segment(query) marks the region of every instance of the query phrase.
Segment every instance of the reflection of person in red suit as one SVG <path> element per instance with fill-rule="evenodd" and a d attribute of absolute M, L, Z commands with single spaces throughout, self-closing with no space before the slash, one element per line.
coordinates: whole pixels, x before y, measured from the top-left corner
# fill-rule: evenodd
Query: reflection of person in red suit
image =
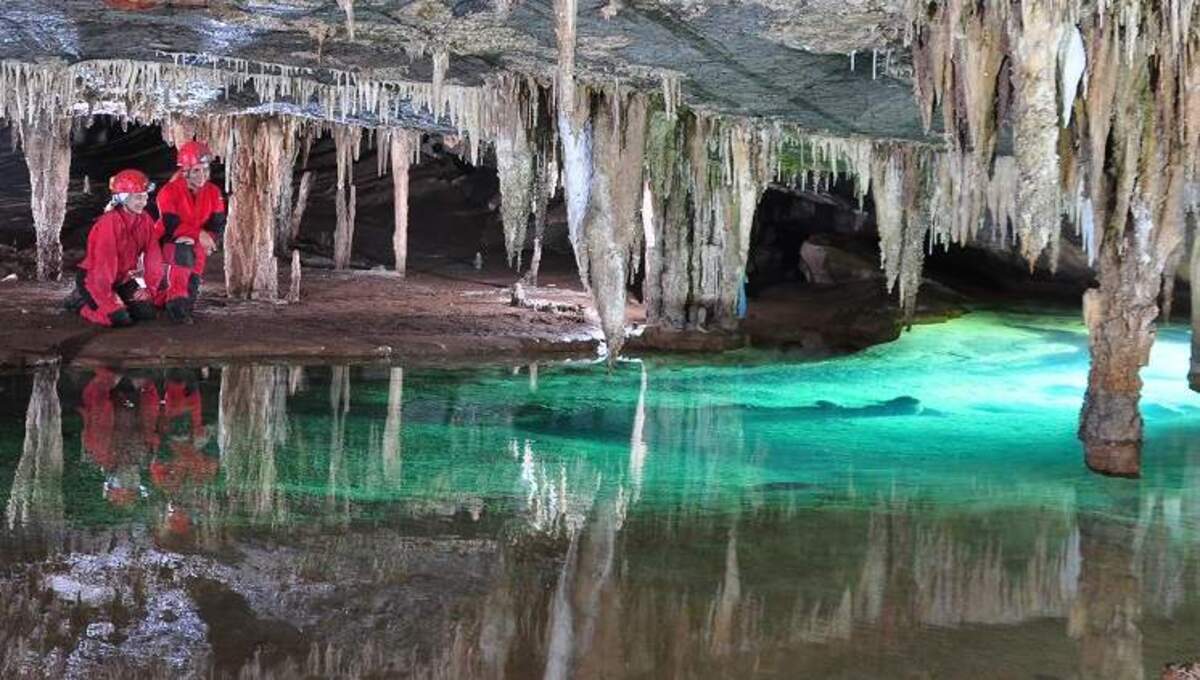
<path fill-rule="evenodd" d="M 168 440 L 168 457 L 157 458 L 150 463 L 149 472 L 152 484 L 167 496 L 168 502 L 163 524 L 160 528 L 160 538 L 172 542 L 186 540 L 190 534 L 191 516 L 182 502 L 187 489 L 205 486 L 216 477 L 220 465 L 217 459 L 207 456 L 203 451 L 208 439 L 203 420 L 201 391 L 195 377 L 180 371 L 172 374 L 165 384 L 161 418 L 159 424 L 159 435 Z"/>
<path fill-rule="evenodd" d="M 159 398 L 153 381 L 137 379 L 130 380 L 107 369 L 98 369 L 83 391 L 80 412 L 83 420 L 82 443 L 86 453 L 106 475 L 103 489 L 105 498 L 114 505 L 124 507 L 132 506 L 144 492 L 140 482 L 140 467 L 150 453 L 158 447 L 159 437 L 156 428 Z"/>

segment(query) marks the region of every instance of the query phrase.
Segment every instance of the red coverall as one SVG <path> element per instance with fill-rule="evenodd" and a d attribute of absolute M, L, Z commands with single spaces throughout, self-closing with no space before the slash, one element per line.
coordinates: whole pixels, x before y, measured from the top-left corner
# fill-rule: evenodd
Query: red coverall
<path fill-rule="evenodd" d="M 207 254 L 199 243 L 201 231 L 208 231 L 215 241 L 222 237 L 226 220 L 226 207 L 219 189 L 208 181 L 193 195 L 182 173 L 178 174 L 159 191 L 156 199 L 160 217 L 155 227 L 155 234 L 162 247 L 162 258 L 166 266 L 166 275 L 157 288 L 155 303 L 166 310 L 173 319 L 178 320 L 190 316 L 198 295 L 207 258 Z M 191 239 L 192 243 L 179 243 L 178 240 Z"/>
<path fill-rule="evenodd" d="M 139 257 L 145 254 L 145 267 L 148 287 L 158 284 L 162 256 L 154 237 L 154 222 L 145 212 L 135 215 L 121 207 L 104 213 L 95 223 L 88 235 L 86 256 L 79 266 L 80 271 L 77 283 L 83 298 L 80 315 L 88 321 L 102 326 L 127 325 L 135 319 L 153 318 L 153 309 L 148 298 L 144 302 L 140 300 L 139 287 L 133 277 L 139 265 Z"/>

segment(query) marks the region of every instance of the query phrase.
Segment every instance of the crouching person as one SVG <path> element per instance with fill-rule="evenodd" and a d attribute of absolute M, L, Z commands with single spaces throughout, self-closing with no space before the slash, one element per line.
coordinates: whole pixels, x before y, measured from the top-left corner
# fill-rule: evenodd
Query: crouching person
<path fill-rule="evenodd" d="M 104 214 L 95 222 L 88 235 L 86 256 L 79 266 L 76 278 L 76 289 L 66 301 L 67 308 L 94 324 L 107 327 L 129 326 L 135 322 L 154 319 L 156 314 L 152 293 L 137 279 L 137 271 L 144 254 L 148 277 L 157 283 L 162 274 L 149 271 L 153 266 L 161 267 L 161 257 L 154 235 L 154 221 L 145 211 L 153 185 L 145 174 L 136 170 L 123 170 L 111 178 L 110 187 L 113 197 Z"/>
<path fill-rule="evenodd" d="M 166 270 L 161 289 L 156 289 L 156 303 L 165 310 L 171 320 L 178 323 L 191 323 L 208 256 L 216 249 L 216 244 L 222 237 L 226 222 L 226 207 L 220 191 L 209 179 L 212 154 L 205 142 L 192 141 L 181 145 L 177 156 L 178 172 L 159 192 L 157 203 L 160 215 L 156 230 Z"/>

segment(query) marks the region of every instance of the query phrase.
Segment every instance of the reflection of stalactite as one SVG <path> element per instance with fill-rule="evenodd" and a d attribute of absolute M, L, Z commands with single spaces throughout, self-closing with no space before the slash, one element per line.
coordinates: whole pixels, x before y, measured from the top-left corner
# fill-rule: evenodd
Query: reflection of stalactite
<path fill-rule="evenodd" d="M 40 368 L 34 375 L 32 391 L 27 411 L 24 446 L 13 481 L 6 514 L 9 530 L 20 527 L 39 528 L 49 533 L 60 531 L 64 516 L 64 508 L 62 482 L 63 470 L 63 443 L 60 401 L 57 392 L 59 372 L 57 367 Z"/>
<path fill-rule="evenodd" d="M 598 501 L 593 508 L 593 515 L 585 530 L 573 536 L 550 607 L 547 663 L 544 677 L 548 680 L 580 676 L 595 676 L 585 668 L 601 662 L 595 654 L 588 654 L 601 619 L 611 607 L 610 598 L 602 598 L 601 594 L 609 587 L 613 572 L 616 547 L 617 525 L 615 499 L 607 498 Z"/>
<path fill-rule="evenodd" d="M 346 419 L 350 409 L 350 368 L 346 366 L 334 366 L 332 370 L 330 389 L 330 433 L 329 466 L 326 493 L 330 510 L 337 508 L 339 496 L 343 502 L 342 509 L 348 512 L 348 484 L 345 455 Z"/>
<path fill-rule="evenodd" d="M 285 368 L 266 365 L 228 366 L 222 369 L 219 414 L 219 447 L 227 486 L 234 497 L 232 507 L 241 507 L 256 521 L 281 522 L 286 511 L 283 494 L 279 493 L 276 448 L 287 437 L 286 403 L 288 387 L 288 374 Z"/>
<path fill-rule="evenodd" d="M 709 649 L 716 657 L 733 651 L 734 618 L 742 598 L 741 578 L 737 555 L 737 538 L 736 529 L 731 529 L 728 541 L 723 581 L 714 599 L 708 630 Z"/>
<path fill-rule="evenodd" d="M 381 452 L 383 478 L 386 485 L 393 490 L 399 485 L 402 477 L 403 429 L 403 368 L 395 367 L 390 372 L 388 399 L 388 409 L 385 422 Z"/>
<path fill-rule="evenodd" d="M 643 480 L 644 467 L 647 450 L 645 435 L 646 411 L 646 401 L 648 381 L 646 365 L 643 361 L 640 365 L 641 373 L 638 401 L 635 412 L 630 445 L 629 472 L 632 485 L 632 501 L 635 502 L 640 499 Z"/>

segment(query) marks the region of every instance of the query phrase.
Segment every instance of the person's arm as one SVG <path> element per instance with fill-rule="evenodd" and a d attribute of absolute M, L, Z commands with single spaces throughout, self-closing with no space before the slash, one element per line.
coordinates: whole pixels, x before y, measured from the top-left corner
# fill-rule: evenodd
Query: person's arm
<path fill-rule="evenodd" d="M 115 290 L 115 285 L 122 272 L 118 271 L 119 266 L 116 236 L 110 219 L 103 218 L 93 227 L 94 235 L 93 246 L 86 278 L 88 291 L 97 305 L 97 312 L 106 317 L 125 309 L 125 305 Z"/>
<path fill-rule="evenodd" d="M 218 189 L 214 186 L 210 186 L 208 200 L 211 201 L 212 211 L 201 232 L 201 244 L 209 254 L 213 252 L 222 238 L 227 224 L 227 213 L 225 203 Z"/>
<path fill-rule="evenodd" d="M 156 201 L 160 216 L 159 225 L 158 241 L 163 244 L 174 241 L 177 230 L 181 223 L 180 212 L 174 192 L 167 186 L 158 194 Z"/>

